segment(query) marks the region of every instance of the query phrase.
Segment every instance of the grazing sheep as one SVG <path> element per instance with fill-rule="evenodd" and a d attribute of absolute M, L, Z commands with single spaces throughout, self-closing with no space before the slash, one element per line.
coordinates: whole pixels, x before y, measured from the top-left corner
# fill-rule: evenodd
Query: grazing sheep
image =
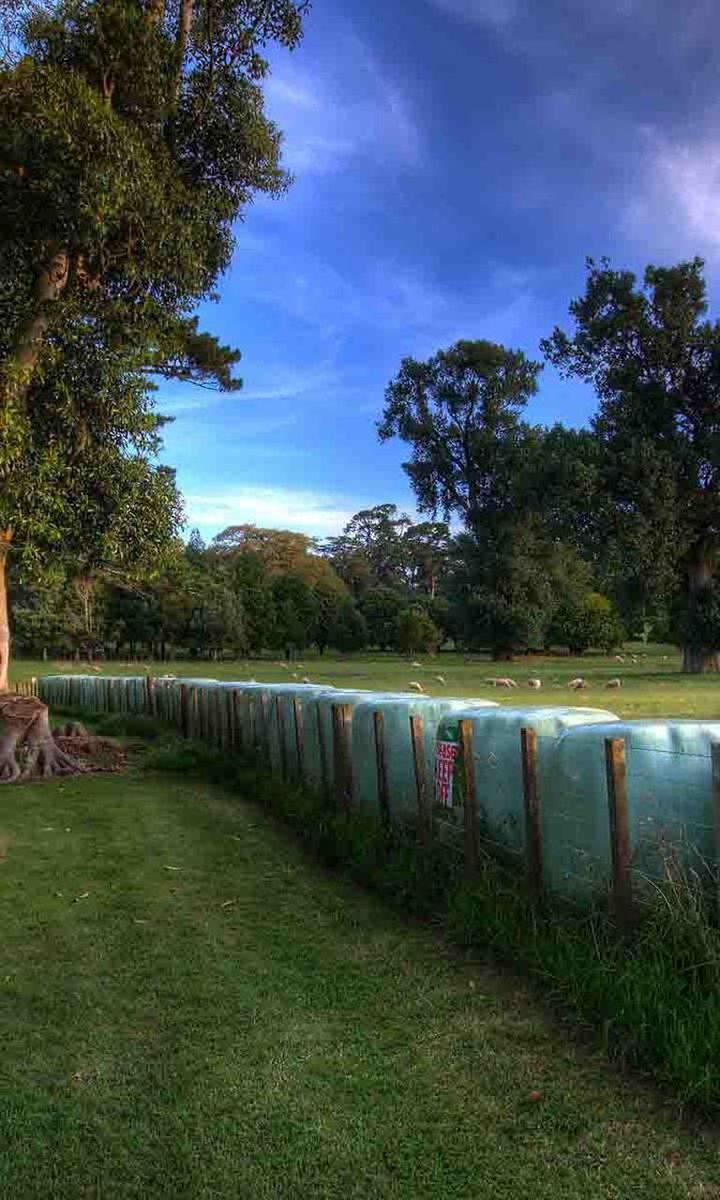
<path fill-rule="evenodd" d="M 528 686 L 533 689 L 537 690 L 542 687 L 542 681 L 536 678 L 532 678 L 528 680 Z"/>
<path fill-rule="evenodd" d="M 445 685 L 446 681 L 444 677 L 440 675 L 438 675 L 434 677 L 441 685 Z"/>
<path fill-rule="evenodd" d="M 506 688 L 517 687 L 517 683 L 508 677 L 499 677 L 494 678 L 489 678 L 484 681 L 494 687 L 504 687 Z"/>
<path fill-rule="evenodd" d="M 573 690 L 578 690 L 585 689 L 587 686 L 585 679 L 582 677 L 577 677 L 569 682 L 568 686 Z"/>
<path fill-rule="evenodd" d="M 620 654 L 616 654 L 613 659 L 617 662 L 623 663 L 625 660 L 624 656 Z"/>
<path fill-rule="evenodd" d="M 307 676 L 303 676 L 302 681 L 303 684 L 310 684 L 311 680 Z"/>
<path fill-rule="evenodd" d="M 631 661 L 633 664 L 637 664 L 639 660 L 637 656 L 635 655 L 631 655 Z"/>
<path fill-rule="evenodd" d="M 621 687 L 622 683 L 621 679 L 617 678 L 613 678 L 606 683 L 605 687 L 608 688 L 617 689 Z"/>
<path fill-rule="evenodd" d="M 299 673 L 297 672 L 292 672 L 292 678 L 297 680 L 299 677 Z"/>
<path fill-rule="evenodd" d="M 408 686 L 413 689 L 417 690 L 419 692 L 424 692 L 424 688 L 420 683 L 416 681 L 411 681 Z"/>
<path fill-rule="evenodd" d="M 415 661 L 410 664 L 413 668 L 422 669 L 422 664 L 418 662 Z"/>

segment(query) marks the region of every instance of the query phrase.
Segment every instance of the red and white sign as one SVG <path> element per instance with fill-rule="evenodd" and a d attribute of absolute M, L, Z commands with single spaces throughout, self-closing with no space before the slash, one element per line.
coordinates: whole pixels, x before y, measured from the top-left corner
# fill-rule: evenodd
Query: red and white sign
<path fill-rule="evenodd" d="M 457 743 L 441 741 L 436 744 L 435 794 L 436 802 L 448 808 L 453 806 L 452 798 L 454 766 L 459 747 Z"/>

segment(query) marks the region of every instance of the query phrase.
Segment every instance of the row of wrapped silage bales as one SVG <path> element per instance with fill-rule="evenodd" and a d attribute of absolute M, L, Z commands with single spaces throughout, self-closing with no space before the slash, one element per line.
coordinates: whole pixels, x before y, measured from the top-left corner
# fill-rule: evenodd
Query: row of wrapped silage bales
<path fill-rule="evenodd" d="M 316 790 L 334 791 L 336 768 L 334 710 L 347 714 L 352 777 L 351 802 L 356 809 L 404 824 L 418 819 L 418 787 L 410 718 L 421 717 L 425 773 L 430 785 L 433 836 L 462 850 L 465 824 L 465 768 L 459 753 L 460 721 L 469 723 L 472 733 L 472 763 L 479 828 L 483 844 L 507 859 L 522 861 L 527 849 L 521 730 L 533 730 L 536 738 L 536 782 L 540 805 L 543 881 L 547 890 L 583 901 L 604 890 L 613 870 L 605 746 L 609 738 L 624 740 L 628 823 L 634 872 L 660 878 L 670 858 L 686 867 L 703 867 L 715 861 L 711 744 L 720 738 L 720 723 L 684 720 L 622 721 L 613 713 L 591 708 L 500 706 L 491 701 L 337 689 L 323 685 L 161 677 L 76 675 L 42 677 L 38 690 L 45 702 L 104 711 L 150 712 L 195 736 L 223 746 L 255 747 L 268 758 L 273 771 L 298 776 Z M 380 810 L 375 713 L 382 713 L 388 813 Z"/>

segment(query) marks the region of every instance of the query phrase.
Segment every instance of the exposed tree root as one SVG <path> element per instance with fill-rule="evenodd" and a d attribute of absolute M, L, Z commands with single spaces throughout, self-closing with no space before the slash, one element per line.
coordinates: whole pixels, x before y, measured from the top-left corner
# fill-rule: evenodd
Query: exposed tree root
<path fill-rule="evenodd" d="M 85 769 L 55 741 L 51 732 L 47 706 L 37 698 L 10 693 L 0 694 L 0 783 L 9 783 L 22 781 L 37 777 L 67 776 L 82 773 Z"/>

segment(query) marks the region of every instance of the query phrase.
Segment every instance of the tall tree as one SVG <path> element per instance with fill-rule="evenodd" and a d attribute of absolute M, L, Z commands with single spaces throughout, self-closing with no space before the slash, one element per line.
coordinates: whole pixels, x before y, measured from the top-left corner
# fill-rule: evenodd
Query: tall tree
<path fill-rule="evenodd" d="M 541 365 L 528 360 L 524 354 L 486 341 L 461 341 L 423 363 L 410 359 L 403 360 L 399 374 L 387 387 L 385 409 L 378 433 L 382 441 L 397 435 L 411 447 L 411 457 L 405 465 L 422 512 L 460 517 L 468 540 L 468 560 L 477 574 L 476 584 L 483 594 L 483 613 L 494 596 L 495 609 L 502 600 L 502 619 L 482 619 L 483 626 L 496 654 L 503 654 L 529 634 L 525 617 L 528 587 L 513 584 L 511 575 L 524 570 L 513 548 L 524 519 L 517 505 L 518 482 L 526 468 L 537 433 L 520 419 L 526 402 L 536 391 Z"/>
<path fill-rule="evenodd" d="M 715 627 L 704 619 L 720 544 L 720 322 L 707 320 L 707 299 L 702 260 L 698 259 L 669 268 L 647 267 L 640 285 L 632 271 L 614 271 L 605 258 L 599 263 L 589 260 L 585 294 L 569 306 L 576 330 L 572 337 L 558 328 L 541 344 L 546 356 L 567 376 L 577 376 L 593 384 L 601 402 L 593 429 L 602 451 L 601 490 L 613 502 L 608 538 L 622 548 L 621 560 L 635 563 L 637 574 L 654 579 L 657 592 L 668 602 L 679 577 L 682 582 L 686 613 L 683 670 L 694 673 L 720 669 L 720 645 L 707 631 Z"/>

